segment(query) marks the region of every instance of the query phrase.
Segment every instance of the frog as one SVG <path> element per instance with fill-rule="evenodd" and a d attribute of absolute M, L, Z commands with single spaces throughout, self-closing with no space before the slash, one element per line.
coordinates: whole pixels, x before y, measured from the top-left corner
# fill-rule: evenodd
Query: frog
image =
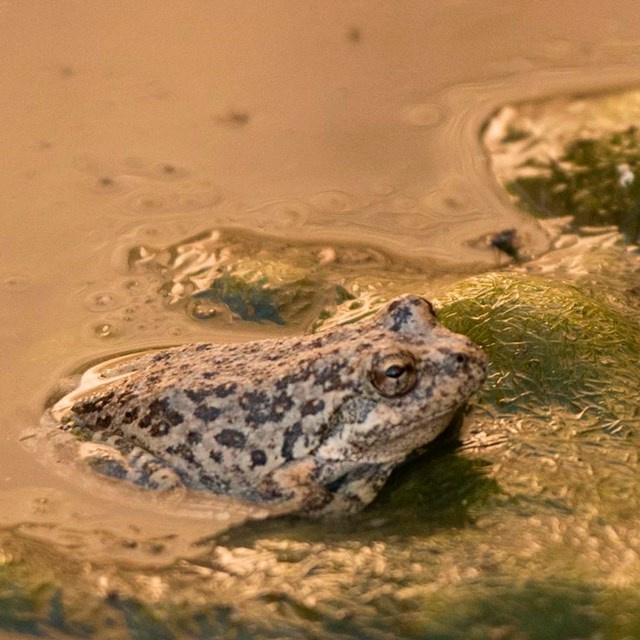
<path fill-rule="evenodd" d="M 83 442 L 100 443 L 99 451 L 86 455 L 86 462 L 100 474 L 129 481 L 148 489 L 169 490 L 180 486 L 239 499 L 258 505 L 277 505 L 281 511 L 311 516 L 358 511 L 373 501 L 395 467 L 438 437 L 486 380 L 487 357 L 468 337 L 452 332 L 438 322 L 433 305 L 422 296 L 407 294 L 391 301 L 377 313 L 355 322 L 318 333 L 227 344 L 204 342 L 186 344 L 128 356 L 106 367 L 87 372 L 90 379 L 102 378 L 100 384 L 82 385 L 60 400 L 51 410 L 59 428 L 70 431 Z"/>

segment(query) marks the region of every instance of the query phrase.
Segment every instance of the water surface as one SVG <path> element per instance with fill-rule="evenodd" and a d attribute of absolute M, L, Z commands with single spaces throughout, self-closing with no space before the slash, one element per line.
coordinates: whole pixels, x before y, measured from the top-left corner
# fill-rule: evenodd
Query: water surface
<path fill-rule="evenodd" d="M 133 278 L 122 257 L 133 245 L 169 245 L 207 229 L 230 227 L 265 233 L 295 243 L 354 244 L 390 255 L 389 273 L 407 263 L 425 275 L 421 293 L 438 291 L 437 273 L 445 281 L 497 267 L 501 258 L 478 239 L 514 227 L 533 255 L 548 249 L 548 238 L 535 221 L 515 209 L 492 177 L 478 134 L 485 119 L 504 103 L 553 95 L 613 88 L 640 80 L 640 8 L 635 2 L 503 3 L 484 1 L 298 3 L 288 0 L 249 4 L 220 0 L 113 2 L 0 3 L 2 90 L 2 266 L 0 270 L 0 332 L 3 360 L 0 417 L 0 521 L 5 530 L 6 552 L 38 559 L 32 570 L 44 572 L 43 554 L 52 553 L 51 567 L 86 558 L 102 562 L 100 577 L 89 572 L 88 585 L 104 594 L 144 579 L 123 571 L 117 562 L 142 562 L 152 572 L 173 565 L 167 584 L 144 578 L 149 601 L 187 584 L 194 588 L 195 575 L 171 562 L 201 552 L 190 544 L 220 531 L 244 514 L 224 506 L 181 513 L 179 506 L 156 503 L 59 474 L 20 442 L 21 434 L 38 423 L 43 404 L 60 378 L 83 364 L 133 349 L 196 339 L 223 341 L 269 336 L 284 331 L 269 323 L 205 324 L 167 310 L 157 298 L 154 280 Z M 358 584 L 364 566 L 372 585 L 390 563 L 398 571 L 428 572 L 434 588 L 459 584 L 470 590 L 475 576 L 473 567 L 455 569 L 461 549 L 452 550 L 451 576 L 430 576 L 428 534 L 421 542 L 419 557 L 411 557 L 410 545 L 394 545 L 386 558 L 383 541 L 357 537 L 348 526 L 332 561 Z M 391 632 L 399 610 L 377 603 L 370 626 Z M 281 560 L 277 544 L 268 551 L 247 543 L 247 563 L 255 569 L 264 553 Z M 201 571 L 240 571 L 237 558 L 222 556 Z M 301 620 L 315 616 L 312 583 L 306 583 L 308 613 L 294 607 Z M 538 587 L 523 585 L 513 596 L 516 609 Z M 447 546 L 456 547 L 458 533 L 444 524 Z M 385 593 L 402 582 L 397 574 L 380 588 Z M 349 611 L 332 623 L 348 629 Z M 411 622 L 404 619 L 404 633 L 411 637 Z M 403 593 L 411 601 L 411 579 Z M 550 597 L 542 588 L 538 603 Z M 42 551 L 40 540 L 55 545 Z M 326 530 L 309 534 L 322 540 Z"/>

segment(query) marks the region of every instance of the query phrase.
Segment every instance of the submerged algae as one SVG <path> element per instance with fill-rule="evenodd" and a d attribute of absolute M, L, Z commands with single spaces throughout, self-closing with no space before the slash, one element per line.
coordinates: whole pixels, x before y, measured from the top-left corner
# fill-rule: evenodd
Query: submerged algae
<path fill-rule="evenodd" d="M 579 231 L 615 225 L 632 244 L 640 241 L 640 178 L 640 133 L 636 125 L 640 116 L 640 91 L 628 91 L 597 96 L 546 100 L 507 106 L 500 109 L 486 125 L 483 139 L 497 178 L 519 207 L 541 219 L 571 216 L 573 230 Z"/>

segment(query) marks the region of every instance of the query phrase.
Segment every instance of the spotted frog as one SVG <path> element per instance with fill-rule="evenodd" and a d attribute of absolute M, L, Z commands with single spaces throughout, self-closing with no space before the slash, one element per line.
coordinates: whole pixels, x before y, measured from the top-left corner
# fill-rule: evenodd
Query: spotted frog
<path fill-rule="evenodd" d="M 484 382 L 487 364 L 485 356 L 468 338 L 451 332 L 438 323 L 431 303 L 420 297 L 408 295 L 396 299 L 374 317 L 321 334 L 227 345 L 197 343 L 150 352 L 110 364 L 102 383 L 88 392 L 82 386 L 54 405 L 52 413 L 59 425 L 84 440 L 108 445 L 86 459 L 96 471 L 152 488 L 168 489 L 181 485 L 311 515 L 341 511 L 355 511 L 372 501 L 392 471 L 411 452 L 435 439 L 447 427 L 456 411 Z M 95 369 L 84 375 L 96 379 Z"/>

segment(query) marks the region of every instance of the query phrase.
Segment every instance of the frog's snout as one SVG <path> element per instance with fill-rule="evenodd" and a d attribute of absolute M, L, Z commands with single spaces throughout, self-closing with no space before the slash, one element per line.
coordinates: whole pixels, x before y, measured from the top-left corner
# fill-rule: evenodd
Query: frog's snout
<path fill-rule="evenodd" d="M 484 382 L 487 376 L 488 366 L 488 359 L 485 353 L 474 343 L 468 337 L 463 337 L 463 342 L 460 348 L 452 352 L 451 357 L 461 372 L 476 383 L 476 388 L 480 388 Z"/>
<path fill-rule="evenodd" d="M 469 370 L 472 378 L 477 381 L 477 387 L 480 388 L 485 381 L 487 376 L 489 363 L 487 355 L 478 347 L 470 341 L 469 342 L 471 349 L 467 356 L 469 363 Z"/>

